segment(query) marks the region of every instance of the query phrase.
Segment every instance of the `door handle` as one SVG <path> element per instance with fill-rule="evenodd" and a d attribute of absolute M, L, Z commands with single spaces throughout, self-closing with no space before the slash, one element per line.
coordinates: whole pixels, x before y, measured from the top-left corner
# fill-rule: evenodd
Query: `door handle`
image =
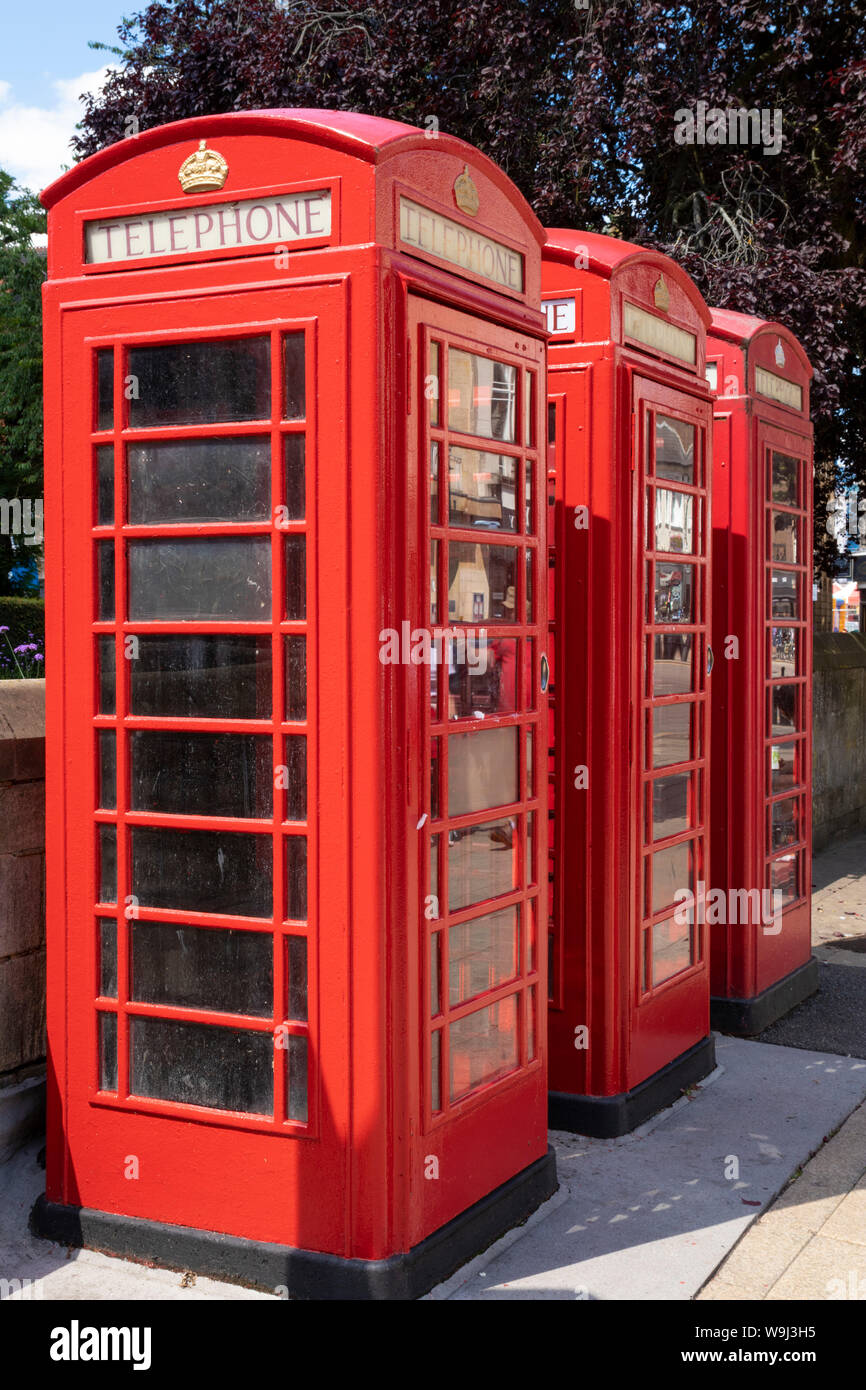
<path fill-rule="evenodd" d="M 706 667 L 706 673 L 708 677 L 711 674 L 714 663 L 714 656 L 712 647 L 708 642 L 707 646 Z"/>

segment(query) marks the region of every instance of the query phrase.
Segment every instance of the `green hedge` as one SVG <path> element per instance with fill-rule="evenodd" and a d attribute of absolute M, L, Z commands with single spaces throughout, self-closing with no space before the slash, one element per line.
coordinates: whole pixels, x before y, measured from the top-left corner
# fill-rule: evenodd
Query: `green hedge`
<path fill-rule="evenodd" d="M 13 647 L 34 640 L 39 640 L 44 648 L 44 602 L 43 598 L 12 596 L 0 596 L 0 626 L 8 626 L 9 630 L 7 634 L 0 634 L 0 646 L 6 652 L 5 638 L 9 638 Z M 29 637 L 30 633 L 34 634 L 33 640 Z"/>

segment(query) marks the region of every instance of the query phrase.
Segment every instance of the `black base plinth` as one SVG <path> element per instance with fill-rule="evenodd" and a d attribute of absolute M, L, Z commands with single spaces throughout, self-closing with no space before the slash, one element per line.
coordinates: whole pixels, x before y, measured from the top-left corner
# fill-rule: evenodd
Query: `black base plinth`
<path fill-rule="evenodd" d="M 628 1092 L 608 1097 L 598 1097 L 557 1092 L 548 1093 L 548 1123 L 551 1128 L 601 1138 L 617 1138 L 629 1133 L 649 1118 L 678 1099 L 684 1089 L 706 1077 L 715 1068 L 715 1048 L 712 1036 L 708 1036 Z"/>
<path fill-rule="evenodd" d="M 184 1271 L 188 1270 L 271 1292 L 286 1289 L 291 1299 L 342 1300 L 413 1300 L 424 1294 L 527 1217 L 558 1189 L 554 1151 L 549 1147 L 547 1153 L 407 1252 L 377 1261 L 357 1260 L 191 1228 L 53 1203 L 40 1196 L 32 1212 L 31 1227 L 35 1234 L 63 1244 L 94 1249 L 113 1255 Z"/>
<path fill-rule="evenodd" d="M 814 956 L 752 999 L 711 997 L 710 1004 L 711 1026 L 722 1033 L 748 1037 L 759 1034 L 817 991 L 819 983 L 818 962 Z"/>

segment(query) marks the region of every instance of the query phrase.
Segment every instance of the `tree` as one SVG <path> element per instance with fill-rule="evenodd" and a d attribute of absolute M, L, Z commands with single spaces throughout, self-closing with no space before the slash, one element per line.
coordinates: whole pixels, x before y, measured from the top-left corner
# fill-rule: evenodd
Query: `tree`
<path fill-rule="evenodd" d="M 825 501 L 837 475 L 866 486 L 866 226 L 866 63 L 851 58 L 864 51 L 866 0 L 783 3 L 779 0 L 695 0 L 691 3 L 618 0 L 380 0 L 154 0 L 119 28 L 118 70 L 88 103 L 78 140 L 78 155 L 88 154 L 130 132 L 191 115 L 274 106 L 319 106 L 372 112 L 424 126 L 435 116 L 440 128 L 465 138 L 496 160 L 521 188 L 544 223 L 604 231 L 666 250 L 692 274 L 711 304 L 782 319 L 800 336 L 815 368 L 812 401 L 816 433 L 816 559 L 829 568 L 835 555 L 823 528 Z M 713 107 L 778 112 L 783 137 L 777 154 L 760 141 L 732 144 L 676 141 L 677 115 L 701 102 Z"/>
<path fill-rule="evenodd" d="M 42 374 L 41 287 L 46 275 L 45 251 L 32 243 L 32 237 L 46 232 L 46 215 L 34 193 L 17 188 L 11 176 L 0 169 L 0 497 L 10 502 L 14 499 L 34 499 L 41 496 L 43 439 L 42 418 Z M 37 547 L 25 544 L 19 536 L 16 544 L 10 535 L 0 534 L 0 594 L 29 591 L 25 582 L 8 579 L 11 566 L 32 561 Z"/>

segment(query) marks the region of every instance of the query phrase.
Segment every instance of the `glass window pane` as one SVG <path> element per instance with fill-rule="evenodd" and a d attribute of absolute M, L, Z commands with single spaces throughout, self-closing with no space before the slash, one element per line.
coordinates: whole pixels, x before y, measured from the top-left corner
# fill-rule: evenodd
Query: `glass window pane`
<path fill-rule="evenodd" d="M 307 1022 L 308 1013 L 307 940 L 300 936 L 289 936 L 287 940 L 288 1013 L 288 1017 L 294 1021 Z"/>
<path fill-rule="evenodd" d="M 772 501 L 785 505 L 798 506 L 798 490 L 799 460 L 773 450 L 771 464 L 771 485 L 770 496 Z"/>
<path fill-rule="evenodd" d="M 778 905 L 782 908 L 795 901 L 801 896 L 800 879 L 800 852 L 793 852 L 771 862 L 770 869 L 770 886 L 773 891 L 782 894 Z M 777 902 L 774 898 L 774 908 Z"/>
<path fill-rule="evenodd" d="M 653 672 L 652 695 L 661 696 L 686 693 L 694 689 L 694 662 L 695 640 L 692 634 L 686 633 L 655 635 L 653 642 Z"/>
<path fill-rule="evenodd" d="M 99 993 L 103 998 L 117 998 L 117 924 L 114 918 L 97 918 L 99 949 Z"/>
<path fill-rule="evenodd" d="M 264 736 L 226 733 L 191 733 L 176 731 L 132 731 L 130 735 L 130 804 L 132 810 L 175 814 L 269 818 L 272 813 L 272 740 Z"/>
<path fill-rule="evenodd" d="M 260 438 L 225 438 L 159 442 L 127 446 L 129 522 L 138 525 L 267 520 L 270 514 L 270 440 Z"/>
<path fill-rule="evenodd" d="M 132 999 L 141 1002 L 238 1014 L 253 1017 L 271 1017 L 273 1010 L 273 942 L 270 932 L 201 928 L 191 926 L 137 921 L 131 924 L 132 980 Z"/>
<path fill-rule="evenodd" d="M 449 928 L 449 1004 L 453 1007 L 512 979 L 519 973 L 519 916 L 517 907 L 513 906 Z"/>
<path fill-rule="evenodd" d="M 134 1095 L 223 1110 L 268 1115 L 273 1110 L 273 1041 L 270 1033 L 155 1018 L 133 1017 L 130 1021 L 130 1090 Z"/>
<path fill-rule="evenodd" d="M 285 401 L 283 418 L 289 420 L 303 419 L 305 415 L 305 335 L 302 331 L 285 335 L 283 340 Z"/>
<path fill-rule="evenodd" d="M 307 840 L 305 836 L 294 835 L 286 837 L 287 920 L 304 921 L 307 917 Z"/>
<path fill-rule="evenodd" d="M 654 709 L 652 713 L 652 767 L 657 768 L 689 760 L 693 755 L 691 747 L 691 704 L 680 703 L 662 706 Z"/>
<path fill-rule="evenodd" d="M 479 1010 L 451 1024 L 449 1031 L 450 1055 L 450 1099 L 455 1101 L 483 1085 L 509 1073 L 517 1068 L 519 1059 L 518 1042 L 518 995 L 510 995 L 494 1004 Z"/>
<path fill-rule="evenodd" d="M 517 710 L 517 638 L 488 638 L 469 632 L 464 639 L 446 639 L 444 648 L 448 671 L 449 719 L 476 718 L 512 713 Z"/>
<path fill-rule="evenodd" d="M 290 635 L 285 638 L 285 653 L 286 717 L 287 721 L 305 721 L 307 716 L 307 681 L 306 658 L 306 637 L 302 635 Z"/>
<path fill-rule="evenodd" d="M 653 621 L 657 623 L 690 623 L 696 621 L 694 597 L 695 567 L 690 564 L 673 564 L 658 562 L 655 566 L 655 581 Z"/>
<path fill-rule="evenodd" d="M 112 430 L 114 423 L 113 391 L 114 359 L 114 348 L 100 349 L 96 354 L 97 368 L 97 430 Z"/>
<path fill-rule="evenodd" d="M 434 1113 L 441 1109 L 441 1037 L 442 1029 L 434 1032 L 431 1037 L 431 1108 Z"/>
<path fill-rule="evenodd" d="M 691 484 L 696 483 L 695 464 L 695 446 L 696 430 L 693 424 L 662 415 L 655 415 L 655 476 L 682 483 Z"/>
<path fill-rule="evenodd" d="M 431 539 L 430 546 L 430 621 L 432 625 L 438 623 L 438 570 L 439 542 Z"/>
<path fill-rule="evenodd" d="M 303 520 L 306 514 L 305 477 L 305 435 L 301 433 L 293 433 L 285 437 L 284 444 L 286 513 L 287 520 Z"/>
<path fill-rule="evenodd" d="M 219 423 L 269 418 L 271 411 L 270 345 L 269 337 L 225 339 L 130 348 L 128 359 L 128 374 L 132 379 L 129 406 L 129 425 L 133 428 Z"/>
<path fill-rule="evenodd" d="M 525 556 L 526 610 L 526 622 L 530 624 L 534 622 L 534 602 L 533 562 L 534 551 L 527 548 Z"/>
<path fill-rule="evenodd" d="M 459 432 L 515 443 L 515 405 L 517 381 L 517 368 L 457 349 L 448 349 L 448 427 Z"/>
<path fill-rule="evenodd" d="M 772 575 L 771 614 L 772 618 L 789 619 L 796 619 L 800 617 L 799 592 L 799 576 L 796 572 L 773 569 Z"/>
<path fill-rule="evenodd" d="M 672 919 L 654 924 L 652 928 L 652 983 L 655 987 L 688 967 L 691 963 L 691 928 L 688 923 L 680 924 Z"/>
<path fill-rule="evenodd" d="M 116 828 L 112 825 L 98 825 L 99 857 L 99 901 L 105 903 L 115 903 L 117 899 L 117 841 Z"/>
<path fill-rule="evenodd" d="M 775 794 L 793 789 L 797 784 L 798 780 L 797 771 L 797 746 L 794 742 L 784 744 L 771 744 L 770 752 L 771 793 Z"/>
<path fill-rule="evenodd" d="M 427 375 L 425 383 L 425 396 L 428 402 L 428 420 L 431 425 L 438 426 L 440 421 L 440 344 L 432 340 L 428 346 L 428 356 Z"/>
<path fill-rule="evenodd" d="M 532 798 L 535 789 L 534 768 L 534 729 L 529 726 L 526 730 L 526 791 L 527 797 Z"/>
<path fill-rule="evenodd" d="M 488 620 L 504 623 L 516 622 L 515 603 L 518 564 L 521 552 L 517 547 L 495 546 L 469 542 L 452 542 L 449 548 L 449 575 L 448 612 L 450 621 L 473 623 Z"/>
<path fill-rule="evenodd" d="M 113 541 L 99 541 L 97 545 L 99 602 L 98 609 L 98 620 L 103 621 L 114 622 L 115 615 L 114 553 L 115 549 Z"/>
<path fill-rule="evenodd" d="M 432 526 L 440 523 L 439 506 L 439 479 L 440 447 L 438 441 L 432 441 L 430 445 L 430 476 L 429 480 L 430 502 L 430 518 Z"/>
<path fill-rule="evenodd" d="M 272 912 L 272 843 L 269 835 L 231 832 L 148 828 L 136 827 L 131 830 L 132 856 L 132 891 L 144 906 L 257 917 L 270 917 Z"/>
<path fill-rule="evenodd" d="M 775 735 L 784 735 L 799 731 L 798 694 L 799 687 L 795 685 L 777 685 L 770 688 L 770 734 Z"/>
<path fill-rule="evenodd" d="M 678 891 L 687 889 L 693 893 L 695 888 L 691 848 L 691 844 L 686 842 L 659 851 L 652 855 L 652 914 L 676 903 L 675 895 Z"/>
<path fill-rule="evenodd" d="M 114 522 L 114 445 L 103 445 L 96 448 L 97 486 L 97 524 L 111 526 Z"/>
<path fill-rule="evenodd" d="M 441 914 L 439 904 L 439 857 L 441 836 L 437 834 L 431 836 L 430 851 L 430 871 L 429 875 L 430 885 L 430 892 L 433 898 L 433 915 L 438 918 Z"/>
<path fill-rule="evenodd" d="M 285 543 L 286 585 L 286 616 L 289 621 L 304 621 L 306 617 L 306 537 L 302 534 L 286 536 Z"/>
<path fill-rule="evenodd" d="M 800 629 L 789 627 L 770 627 L 770 653 L 771 675 L 774 679 L 798 675 L 799 668 Z"/>
<path fill-rule="evenodd" d="M 534 465 L 531 459 L 526 459 L 524 463 L 524 490 L 525 512 L 525 531 L 528 535 L 534 532 L 533 522 L 533 473 Z"/>
<path fill-rule="evenodd" d="M 527 1057 L 529 1061 L 535 1060 L 536 1052 L 537 1024 L 537 986 L 531 986 L 528 992 L 527 1045 Z"/>
<path fill-rule="evenodd" d="M 661 551 L 694 553 L 694 527 L 693 523 L 694 497 L 688 494 L 662 488 L 655 488 L 653 531 L 650 539 L 652 548 Z"/>
<path fill-rule="evenodd" d="M 448 816 L 454 816 L 512 803 L 518 799 L 518 729 L 514 727 L 450 735 L 449 740 L 448 765 Z"/>
<path fill-rule="evenodd" d="M 161 717 L 240 718 L 269 718 L 271 713 L 271 642 L 269 637 L 208 635 L 172 636 L 137 636 L 130 663 L 130 706 L 132 714 Z"/>
<path fill-rule="evenodd" d="M 433 932 L 430 937 L 430 1011 L 431 1017 L 437 1016 L 441 1009 L 440 946 L 441 932 Z"/>
<path fill-rule="evenodd" d="M 799 826 L 800 822 L 800 809 L 801 803 L 799 798 L 792 798 L 781 801 L 771 803 L 771 845 L 772 851 L 780 849 L 787 845 L 794 843 L 801 838 Z"/>
<path fill-rule="evenodd" d="M 129 612 L 131 621 L 210 620 L 265 621 L 271 617 L 271 584 L 270 541 L 264 537 L 210 537 L 172 540 L 132 540 L 128 548 L 129 578 Z"/>
<path fill-rule="evenodd" d="M 518 837 L 516 824 L 507 818 L 451 831 L 449 836 L 448 863 L 449 907 L 451 911 L 512 891 L 518 886 Z"/>
<path fill-rule="evenodd" d="M 459 447 L 451 445 L 448 452 L 449 520 L 452 526 L 471 527 L 517 531 L 517 490 L 518 458 Z"/>
<path fill-rule="evenodd" d="M 114 634 L 98 636 L 99 713 L 113 715 L 115 711 L 116 691 L 115 682 L 115 665 L 116 655 Z"/>
<path fill-rule="evenodd" d="M 289 1120 L 305 1124 L 308 1119 L 308 1039 L 302 1035 L 290 1034 L 288 1038 L 288 1046 L 286 1054 L 286 1064 L 288 1069 L 287 1086 L 287 1115 Z"/>
<path fill-rule="evenodd" d="M 440 807 L 440 739 L 435 738 L 431 740 L 431 820 L 437 820 L 441 814 Z"/>
<path fill-rule="evenodd" d="M 791 514 L 779 512 L 770 512 L 770 537 L 771 549 L 770 558 L 775 561 L 792 564 L 797 563 L 799 558 L 799 518 Z"/>
<path fill-rule="evenodd" d="M 524 371 L 524 424 L 523 437 L 526 445 L 532 447 L 534 443 L 534 417 L 535 385 L 535 373 Z"/>
<path fill-rule="evenodd" d="M 114 731 L 100 730 L 98 736 L 99 760 L 99 805 L 101 809 L 116 809 L 116 735 Z"/>
<path fill-rule="evenodd" d="M 286 819 L 294 822 L 305 821 L 307 813 L 307 739 L 301 735 L 285 739 L 285 748 L 287 775 L 286 782 L 287 796 Z"/>
<path fill-rule="evenodd" d="M 99 1089 L 106 1091 L 117 1091 L 117 1014 L 106 1012 L 98 1012 L 99 1047 Z"/>
<path fill-rule="evenodd" d="M 651 797 L 652 815 L 651 836 L 652 840 L 659 840 L 687 830 L 695 823 L 690 813 L 690 793 L 692 785 L 692 778 L 690 773 L 679 773 L 671 776 L 658 778 L 651 784 Z"/>

